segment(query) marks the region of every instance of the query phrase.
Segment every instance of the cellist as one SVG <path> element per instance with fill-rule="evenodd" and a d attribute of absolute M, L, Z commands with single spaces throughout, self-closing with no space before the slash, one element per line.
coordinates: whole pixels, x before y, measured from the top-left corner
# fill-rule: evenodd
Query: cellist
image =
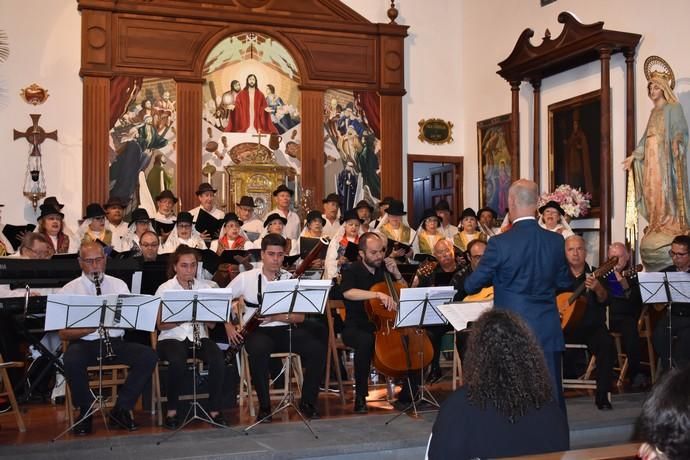
<path fill-rule="evenodd" d="M 396 310 L 397 306 L 392 297 L 381 292 L 373 292 L 369 289 L 376 284 L 383 282 L 385 278 L 384 274 L 388 272 L 393 280 L 406 284 L 401 275 L 394 260 L 390 258 L 385 258 L 386 245 L 382 237 L 372 231 L 360 235 L 358 246 L 361 260 L 353 264 L 343 272 L 340 287 L 345 298 L 346 318 L 342 335 L 344 343 L 354 349 L 354 366 L 356 390 L 354 405 L 354 412 L 360 414 L 367 413 L 366 398 L 368 394 L 368 381 L 375 343 L 375 334 L 376 326 L 370 321 L 365 308 L 365 301 L 377 299 L 390 311 Z"/>

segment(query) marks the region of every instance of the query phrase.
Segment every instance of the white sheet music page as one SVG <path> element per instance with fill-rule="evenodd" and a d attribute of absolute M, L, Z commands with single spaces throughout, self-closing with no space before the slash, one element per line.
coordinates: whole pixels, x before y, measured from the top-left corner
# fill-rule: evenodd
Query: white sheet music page
<path fill-rule="evenodd" d="M 109 305 L 115 305 L 118 295 L 114 294 L 98 296 L 94 296 L 71 294 L 48 294 L 45 324 L 45 330 L 57 330 L 67 328 L 95 328 L 100 326 L 100 312 L 104 301 Z M 105 325 L 111 320 L 115 313 L 110 311 L 110 317 L 106 311 Z"/>
<path fill-rule="evenodd" d="M 690 273 L 684 272 L 667 272 L 666 274 L 668 279 L 672 302 L 686 303 L 690 303 Z"/>
<path fill-rule="evenodd" d="M 442 286 L 438 287 L 418 288 L 405 288 L 400 290 L 399 308 L 395 327 L 406 327 L 424 325 L 441 325 L 446 323 L 446 320 L 438 310 L 438 307 L 451 301 L 456 292 L 452 286 Z M 426 309 L 424 309 L 424 304 L 426 300 Z M 421 318 L 423 312 L 425 317 Z"/>
<path fill-rule="evenodd" d="M 477 320 L 481 314 L 493 307 L 493 300 L 487 301 L 463 302 L 441 305 L 438 308 L 445 317 L 453 326 L 456 331 L 462 330 L 467 328 L 467 324 Z"/>
<path fill-rule="evenodd" d="M 664 285 L 665 277 L 666 273 L 660 272 L 641 272 L 637 274 L 640 287 L 640 291 L 643 303 L 647 304 L 654 303 L 664 303 L 668 302 L 667 294 Z"/>

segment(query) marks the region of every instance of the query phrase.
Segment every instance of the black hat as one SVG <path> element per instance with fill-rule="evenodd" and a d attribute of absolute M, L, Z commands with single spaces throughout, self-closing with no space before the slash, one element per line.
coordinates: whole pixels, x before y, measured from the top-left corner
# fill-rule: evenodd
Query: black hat
<path fill-rule="evenodd" d="M 254 208 L 257 206 L 254 204 L 254 200 L 253 197 L 244 195 L 246 196 L 242 196 L 239 202 L 240 203 L 236 203 L 236 206 L 241 206 Z"/>
<path fill-rule="evenodd" d="M 45 204 L 40 205 L 40 209 L 41 213 L 38 218 L 38 220 L 42 219 L 44 217 L 51 215 L 59 215 L 64 218 L 64 214 L 61 212 L 59 208 L 50 204 L 51 203 L 47 204 L 43 203 Z"/>
<path fill-rule="evenodd" d="M 406 215 L 406 212 L 404 210 L 404 206 L 403 202 L 399 200 L 391 199 L 389 203 L 389 206 L 386 211 L 388 215 L 401 216 Z"/>
<path fill-rule="evenodd" d="M 481 216 L 483 212 L 490 212 L 492 215 L 493 219 L 495 219 L 498 217 L 497 212 L 493 209 L 489 207 L 486 207 L 479 209 L 477 213 L 477 216 Z"/>
<path fill-rule="evenodd" d="M 98 203 L 90 203 L 86 208 L 86 213 L 84 219 L 94 218 L 99 217 L 104 217 L 106 213 L 102 206 Z"/>
<path fill-rule="evenodd" d="M 442 199 L 435 204 L 434 209 L 436 211 L 447 211 L 452 214 L 452 211 L 449 204 L 447 200 Z"/>
<path fill-rule="evenodd" d="M 363 223 L 363 220 L 359 218 L 358 213 L 357 215 L 356 209 L 350 209 L 342 216 L 340 220 L 341 224 L 345 223 L 347 221 L 352 220 L 356 220 L 360 222 L 360 224 Z"/>
<path fill-rule="evenodd" d="M 269 215 L 268 215 L 264 222 L 264 227 L 268 227 L 269 224 L 276 219 L 279 220 L 285 225 L 287 224 L 287 219 L 281 216 L 281 215 L 277 213 L 273 213 Z"/>
<path fill-rule="evenodd" d="M 64 208 L 64 204 L 59 203 L 59 202 L 55 196 L 49 196 L 44 199 L 43 203 L 44 205 L 48 205 L 61 210 L 62 209 Z"/>
<path fill-rule="evenodd" d="M 286 185 L 282 184 L 281 184 L 277 189 L 272 192 L 272 194 L 274 197 L 278 194 L 282 192 L 287 192 L 292 196 L 294 195 L 294 191 L 287 187 Z"/>
<path fill-rule="evenodd" d="M 476 219 L 477 219 L 477 215 L 473 209 L 471 208 L 468 208 L 464 209 L 461 215 L 460 220 L 462 220 L 467 217 L 472 217 Z"/>
<path fill-rule="evenodd" d="M 229 222 L 233 221 L 237 222 L 239 226 L 243 226 L 243 223 L 239 218 L 236 213 L 232 212 L 225 214 L 224 219 L 224 224 L 226 224 Z"/>
<path fill-rule="evenodd" d="M 103 206 L 103 208 L 107 210 L 108 208 L 113 207 L 119 207 L 123 209 L 126 208 L 127 204 L 122 198 L 118 197 L 114 197 L 110 196 L 108 200 Z"/>
<path fill-rule="evenodd" d="M 135 223 L 138 222 L 148 222 L 151 220 L 146 209 L 142 208 L 137 208 L 132 212 L 131 217 L 131 222 Z"/>
<path fill-rule="evenodd" d="M 178 200 L 174 195 L 172 191 L 165 189 L 167 190 L 163 190 L 156 198 L 156 202 L 167 198 L 173 200 L 174 203 L 177 203 Z"/>
<path fill-rule="evenodd" d="M 316 210 L 313 210 L 308 213 L 306 217 L 306 221 L 307 225 L 314 220 L 318 219 L 321 221 L 322 225 L 326 225 L 326 221 L 323 217 L 320 211 Z"/>
<path fill-rule="evenodd" d="M 363 208 L 367 208 L 371 212 L 375 211 L 374 210 L 373 206 L 367 201 L 365 200 L 360 200 L 356 205 L 354 209 L 357 210 Z"/>
<path fill-rule="evenodd" d="M 394 197 L 389 196 L 385 197 L 380 201 L 378 205 L 379 207 L 382 205 L 388 205 L 392 204 L 390 203 L 396 199 L 392 198 Z"/>
<path fill-rule="evenodd" d="M 176 224 L 183 223 L 187 223 L 192 224 L 193 222 L 193 217 L 191 213 L 185 211 L 178 213 L 176 220 Z"/>
<path fill-rule="evenodd" d="M 558 202 L 551 200 L 542 206 L 538 209 L 539 213 L 539 214 L 543 214 L 546 209 L 551 208 L 552 208 L 558 211 L 561 215 L 561 216 L 565 216 L 565 212 L 562 208 Z"/>
<path fill-rule="evenodd" d="M 435 210 L 433 209 L 426 209 L 423 214 L 421 221 L 423 223 L 428 219 L 433 218 L 440 222 L 440 218 L 437 215 Z"/>
<path fill-rule="evenodd" d="M 214 189 L 211 184 L 210 184 L 206 182 L 200 184 L 196 192 L 195 193 L 197 196 L 203 194 L 201 193 L 210 192 L 216 193 L 218 189 Z"/>
<path fill-rule="evenodd" d="M 340 198 L 338 194 L 334 193 L 329 193 L 326 198 L 322 200 L 322 203 L 334 202 L 340 205 Z"/>

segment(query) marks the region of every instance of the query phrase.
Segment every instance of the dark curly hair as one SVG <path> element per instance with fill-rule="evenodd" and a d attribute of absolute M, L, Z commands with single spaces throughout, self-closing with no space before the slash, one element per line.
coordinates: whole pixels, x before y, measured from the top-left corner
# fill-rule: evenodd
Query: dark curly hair
<path fill-rule="evenodd" d="M 174 253 L 173 252 L 169 258 L 167 268 L 167 274 L 168 278 L 172 278 L 176 275 L 175 267 L 181 257 L 185 255 L 192 255 L 196 258 L 197 263 L 201 261 L 201 257 L 199 253 L 196 249 L 190 247 L 184 244 L 180 244 L 176 249 Z"/>
<path fill-rule="evenodd" d="M 530 329 L 522 319 L 510 311 L 499 309 L 492 309 L 482 314 L 472 327 L 468 343 L 467 356 L 463 367 L 469 400 L 483 408 L 492 405 L 513 423 L 531 408 L 540 408 L 553 399 L 552 387 L 543 353 Z"/>
<path fill-rule="evenodd" d="M 661 381 L 656 384 L 643 406 L 637 428 L 640 437 L 663 453 L 664 457 L 670 460 L 690 459 L 690 368 L 686 367 L 682 370 L 673 370 L 668 372 Z"/>

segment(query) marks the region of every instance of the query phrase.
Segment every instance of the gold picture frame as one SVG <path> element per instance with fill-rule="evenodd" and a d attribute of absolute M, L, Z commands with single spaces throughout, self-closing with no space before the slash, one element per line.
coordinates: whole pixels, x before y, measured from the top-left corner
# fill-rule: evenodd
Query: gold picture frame
<path fill-rule="evenodd" d="M 428 120 L 423 119 L 419 121 L 419 133 L 418 138 L 420 141 L 436 145 L 452 143 L 454 141 L 452 134 L 453 122 L 447 121 L 438 118 L 426 119 Z"/>

